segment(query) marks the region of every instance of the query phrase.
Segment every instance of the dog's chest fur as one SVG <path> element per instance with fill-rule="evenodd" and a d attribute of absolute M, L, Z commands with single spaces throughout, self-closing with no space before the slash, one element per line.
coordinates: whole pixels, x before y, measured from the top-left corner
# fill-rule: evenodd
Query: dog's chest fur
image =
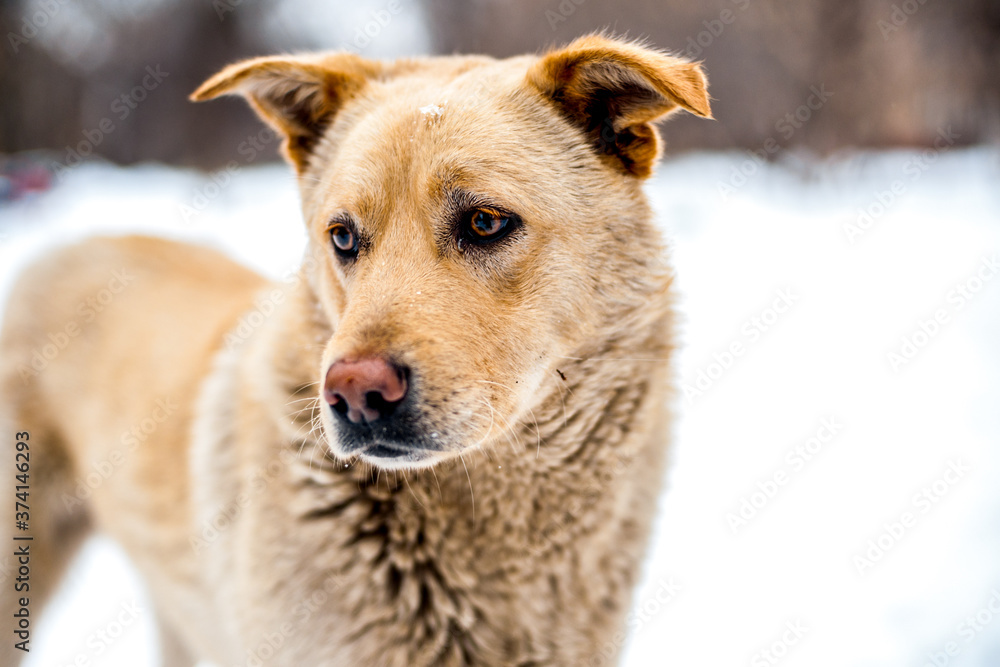
<path fill-rule="evenodd" d="M 309 381 L 300 358 L 289 366 L 281 356 L 261 354 L 290 320 L 301 326 L 302 310 L 293 298 L 256 342 L 222 355 L 204 390 L 192 459 L 195 486 L 212 494 L 197 499 L 203 525 L 224 507 L 239 507 L 229 527 L 204 549 L 202 566 L 219 610 L 237 609 L 221 622 L 231 647 L 219 660 L 246 660 L 240 652 L 281 641 L 282 664 L 422 665 L 579 664 L 600 649 L 614 654 L 620 646 L 608 646 L 608 628 L 619 628 L 635 581 L 661 468 L 662 444 L 650 445 L 650 425 L 660 420 L 659 372 L 639 372 L 591 356 L 588 361 L 567 361 L 551 392 L 504 444 L 425 471 L 381 472 L 330 459 L 321 440 L 309 435 L 309 407 L 295 420 L 271 414 L 261 401 L 271 391 L 284 394 L 282 405 L 292 405 Z M 254 377 L 271 377 L 270 388 L 241 389 L 240 377 L 252 368 Z M 250 451 L 238 443 L 249 435 L 262 446 Z M 614 358 L 616 344 L 600 352 Z"/>

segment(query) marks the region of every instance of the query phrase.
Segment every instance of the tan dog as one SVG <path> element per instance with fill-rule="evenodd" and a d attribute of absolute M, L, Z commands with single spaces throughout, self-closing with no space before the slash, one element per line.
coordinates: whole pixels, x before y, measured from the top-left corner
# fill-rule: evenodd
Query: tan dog
<path fill-rule="evenodd" d="M 199 88 L 194 99 L 241 93 L 286 139 L 283 150 L 297 172 L 310 243 L 298 282 L 278 287 L 210 250 L 141 237 L 93 240 L 55 253 L 26 271 L 11 296 L 1 339 L 6 438 L 25 431 L 30 448 L 32 620 L 82 537 L 94 528 L 120 541 L 149 583 L 171 667 L 206 659 L 224 666 L 596 665 L 616 662 L 660 487 L 668 431 L 671 274 L 641 186 L 660 154 L 653 123 L 679 107 L 709 117 L 706 82 L 699 66 L 632 44 L 592 35 L 538 58 L 451 57 L 375 62 L 346 53 L 256 59 L 229 67 Z M 10 666 L 23 654 L 5 640 L 0 656 Z M 54 338 L 62 342 L 55 355 L 36 354 Z M 23 601 L 13 600 L 2 611 L 8 623 Z"/>

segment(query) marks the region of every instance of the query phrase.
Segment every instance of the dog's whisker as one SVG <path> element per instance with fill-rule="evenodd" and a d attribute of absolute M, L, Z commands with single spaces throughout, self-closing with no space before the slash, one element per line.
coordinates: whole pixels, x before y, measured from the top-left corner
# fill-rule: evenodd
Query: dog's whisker
<path fill-rule="evenodd" d="M 529 405 L 528 411 L 534 424 L 534 428 L 536 435 L 536 459 L 540 454 L 541 436 L 539 423 L 533 409 Z M 517 431 L 516 424 L 511 423 L 510 419 L 504 418 L 506 429 L 512 433 L 517 441 L 519 446 L 526 449 L 521 442 Z M 477 382 L 495 385 L 506 390 L 513 396 L 515 392 L 509 385 L 489 380 L 477 380 Z"/>
<path fill-rule="evenodd" d="M 514 454 L 518 453 L 518 449 L 524 449 L 517 431 L 511 427 L 511 424 L 509 419 L 495 410 L 487 398 L 482 399 L 490 410 L 491 416 L 491 420 L 490 429 L 484 439 L 490 435 L 490 431 L 494 428 L 496 418 L 500 419 L 502 423 L 503 431 L 510 434 L 514 440 L 508 439 L 508 443 L 513 447 L 512 452 Z"/>
<path fill-rule="evenodd" d="M 285 404 L 286 407 L 290 407 L 298 403 L 306 402 L 310 403 L 314 403 L 318 401 L 318 397 L 307 397 L 303 398 L 300 398 L 289 401 Z M 311 405 L 307 407 L 311 407 Z"/>
<path fill-rule="evenodd" d="M 303 440 L 303 447 L 306 441 L 315 442 L 320 439 L 315 436 L 322 427 L 322 423 L 318 413 L 312 416 L 307 424 L 298 424 L 293 438 Z M 307 428 L 309 429 L 304 435 L 303 430 Z M 301 454 L 301 446 L 299 452 Z"/>
<path fill-rule="evenodd" d="M 436 473 L 436 467 L 431 467 L 430 470 L 435 480 L 436 484 L 439 494 L 439 499 L 443 501 L 443 492 L 441 488 L 440 481 Z"/>
<path fill-rule="evenodd" d="M 500 414 L 499 417 L 502 422 L 503 428 L 506 433 L 509 433 L 512 439 L 508 439 L 514 453 L 527 451 L 527 446 L 523 441 L 519 432 L 515 424 L 513 424 L 510 417 Z"/>
<path fill-rule="evenodd" d="M 310 453 L 308 469 L 312 472 L 316 449 L 315 443 L 310 451 Z"/>
<path fill-rule="evenodd" d="M 417 496 L 410 483 L 409 477 L 404 470 L 403 477 L 407 487 L 409 488 L 410 493 L 414 500 L 422 509 L 427 509 Z"/>
<path fill-rule="evenodd" d="M 469 473 L 468 468 L 465 461 L 463 453 L 459 453 L 459 457 L 462 463 L 466 473 L 469 485 L 470 491 L 470 495 L 472 506 L 472 519 L 473 527 L 475 524 L 475 499 L 472 482 L 471 481 L 471 476 Z"/>
<path fill-rule="evenodd" d="M 486 433 L 473 447 L 478 447 L 487 441 L 492 432 L 495 421 L 495 411 L 487 398 L 481 397 L 479 400 L 486 405 L 486 406 L 490 411 L 490 423 Z"/>
<path fill-rule="evenodd" d="M 308 407 L 300 409 L 292 413 L 289 413 L 287 416 L 289 420 L 296 423 L 301 422 L 300 415 L 311 412 L 316 410 L 316 406 L 308 406 Z M 310 422 L 314 417 L 315 416 L 310 416 Z"/>

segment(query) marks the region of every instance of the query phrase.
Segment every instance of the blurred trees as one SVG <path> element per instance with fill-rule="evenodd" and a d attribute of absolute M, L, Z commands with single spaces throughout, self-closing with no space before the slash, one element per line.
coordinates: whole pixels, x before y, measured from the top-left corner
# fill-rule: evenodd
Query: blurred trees
<path fill-rule="evenodd" d="M 0 104 L 0 153 L 47 147 L 55 151 L 54 158 L 63 163 L 72 162 L 74 153 L 84 156 L 90 146 L 94 153 L 122 163 L 153 160 L 182 164 L 210 165 L 229 158 L 220 152 L 260 128 L 251 116 L 242 110 L 245 105 L 223 102 L 218 105 L 193 105 L 186 98 L 195 87 L 223 64 L 239 56 L 267 52 L 269 44 L 244 24 L 254 14 L 237 12 L 221 21 L 210 2 L 141 0 L 137 2 L 78 2 L 74 0 L 30 0 L 6 4 L 0 19 L 5 37 L 4 59 L 0 71 L 3 100 Z M 147 66 L 158 72 L 158 77 L 148 77 Z"/>
<path fill-rule="evenodd" d="M 206 77 L 231 60 L 275 51 L 322 48 L 349 48 L 371 56 L 396 56 L 431 49 L 437 53 L 482 52 L 504 57 L 564 43 L 581 34 L 605 28 L 706 62 L 717 123 L 680 118 L 665 126 L 670 149 L 739 148 L 767 152 L 766 145 L 793 146 L 824 153 L 848 146 L 927 145 L 950 126 L 961 144 L 1000 139 L 1000 3 L 996 0 L 701 0 L 395 0 L 398 12 L 388 12 L 389 0 L 361 0 L 349 3 L 309 0 L 12 0 L 0 4 L 0 32 L 4 40 L 0 71 L 0 153 L 46 148 L 63 164 L 88 150 L 124 164 L 148 159 L 213 168 L 234 157 L 238 145 L 260 128 L 250 112 L 237 100 L 194 106 L 186 96 Z"/>
<path fill-rule="evenodd" d="M 672 150 L 698 147 L 761 149 L 769 137 L 783 146 L 794 145 L 825 153 L 846 146 L 924 145 L 951 124 L 963 143 L 1000 140 L 1000 0 L 697 0 L 618 0 L 502 0 L 470 2 L 463 0 L 426 0 L 436 20 L 429 25 L 437 50 L 444 53 L 478 51 L 507 55 L 567 41 L 582 33 L 606 26 L 619 34 L 645 38 L 656 46 L 703 61 L 709 76 L 716 124 L 680 117 L 665 127 Z M 814 87 L 833 94 L 817 109 L 800 109 L 810 101 Z"/>

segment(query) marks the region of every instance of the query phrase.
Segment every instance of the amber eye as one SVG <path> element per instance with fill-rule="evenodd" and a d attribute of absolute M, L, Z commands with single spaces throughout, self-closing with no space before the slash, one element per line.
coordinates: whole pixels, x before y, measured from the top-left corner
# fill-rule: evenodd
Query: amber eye
<path fill-rule="evenodd" d="M 480 245 L 487 244 L 497 241 L 507 235 L 516 226 L 517 218 L 491 209 L 474 209 L 467 214 L 461 230 L 462 238 Z"/>
<path fill-rule="evenodd" d="M 339 254 L 346 257 L 355 257 L 358 252 L 358 244 L 356 235 L 346 224 L 340 223 L 336 223 L 330 229 L 330 235 L 332 243 Z"/>

